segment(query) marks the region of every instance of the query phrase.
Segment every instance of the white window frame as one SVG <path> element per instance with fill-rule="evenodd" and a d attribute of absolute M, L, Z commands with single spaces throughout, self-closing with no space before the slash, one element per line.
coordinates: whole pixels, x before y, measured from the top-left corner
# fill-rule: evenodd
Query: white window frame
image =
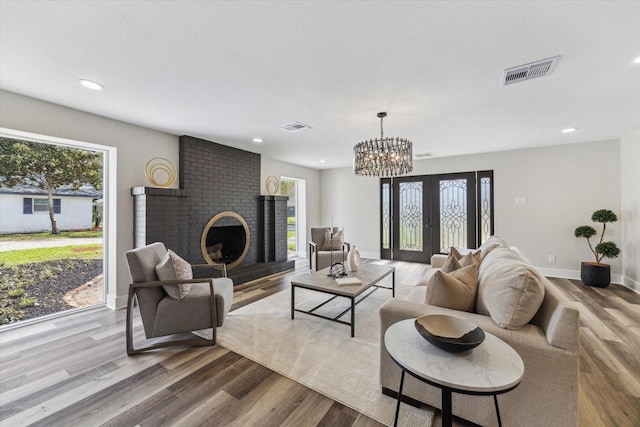
<path fill-rule="evenodd" d="M 117 226 L 117 148 L 98 144 L 26 132 L 0 127 L 0 136 L 13 139 L 29 141 L 45 144 L 98 151 L 103 154 L 103 196 L 104 202 L 103 239 L 103 256 L 104 288 L 105 292 L 104 300 L 107 307 L 116 310 L 117 280 L 116 264 L 117 258 L 116 246 Z"/>

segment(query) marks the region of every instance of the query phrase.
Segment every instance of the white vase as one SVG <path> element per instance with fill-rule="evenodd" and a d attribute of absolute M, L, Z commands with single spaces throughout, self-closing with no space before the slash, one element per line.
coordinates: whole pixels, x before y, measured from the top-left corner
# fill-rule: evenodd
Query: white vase
<path fill-rule="evenodd" d="M 351 245 L 350 249 L 347 255 L 346 266 L 349 271 L 357 271 L 359 265 L 361 260 L 360 254 L 355 245 Z"/>

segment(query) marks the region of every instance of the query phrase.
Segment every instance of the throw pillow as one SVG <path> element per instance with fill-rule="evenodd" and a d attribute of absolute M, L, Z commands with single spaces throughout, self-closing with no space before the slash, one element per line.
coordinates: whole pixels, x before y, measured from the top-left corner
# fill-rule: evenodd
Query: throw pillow
<path fill-rule="evenodd" d="M 439 270 L 445 273 L 450 273 L 461 268 L 462 267 L 461 265 L 452 253 L 450 253 L 446 260 L 444 265 Z"/>
<path fill-rule="evenodd" d="M 327 228 L 325 232 L 324 240 L 322 249 L 323 251 L 332 250 L 342 250 L 343 244 L 343 230 L 339 231 L 332 236 L 331 229 Z"/>
<path fill-rule="evenodd" d="M 474 253 L 469 252 L 461 258 L 458 260 L 459 264 L 463 267 L 474 265 L 478 266 L 480 264 L 480 260 L 479 258 L 481 253 L 482 252 L 478 251 Z"/>
<path fill-rule="evenodd" d="M 476 293 L 478 285 L 478 267 L 474 264 L 469 266 L 460 268 L 451 273 L 445 273 L 440 270 L 435 272 L 429 281 L 426 292 L 425 302 L 428 304 L 461 311 L 473 312 L 475 304 Z"/>
<path fill-rule="evenodd" d="M 483 259 L 493 250 L 499 247 L 504 247 L 508 248 L 510 246 L 502 238 L 495 236 L 490 236 L 486 241 L 482 243 L 479 249 L 481 253 L 481 259 Z"/>
<path fill-rule="evenodd" d="M 163 259 L 156 267 L 156 273 L 159 280 L 188 280 L 193 279 L 193 275 L 191 265 L 172 251 L 173 250 L 169 250 Z M 170 285 L 163 285 L 163 287 L 169 296 L 177 300 L 182 300 L 189 292 L 193 284 L 188 284 Z"/>
<path fill-rule="evenodd" d="M 536 314 L 544 299 L 544 278 L 536 270 L 508 248 L 501 247 L 493 249 L 483 262 L 479 276 L 480 282 L 476 302 L 476 312 L 480 314 L 489 315 L 498 326 L 507 329 L 518 329 L 529 323 Z"/>
<path fill-rule="evenodd" d="M 458 261 L 459 261 L 461 266 L 466 266 L 472 263 L 480 264 L 482 258 L 482 254 L 480 250 L 475 251 L 469 250 L 462 250 L 466 253 L 463 255 L 460 250 L 451 246 L 449 254 L 454 257 Z"/>

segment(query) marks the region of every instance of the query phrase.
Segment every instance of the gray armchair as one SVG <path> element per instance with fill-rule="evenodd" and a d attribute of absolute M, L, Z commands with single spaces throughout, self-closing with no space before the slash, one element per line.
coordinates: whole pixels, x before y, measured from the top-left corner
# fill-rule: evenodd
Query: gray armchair
<path fill-rule="evenodd" d="M 168 252 L 163 243 L 157 242 L 146 246 L 127 251 L 126 256 L 132 281 L 129 288 L 126 327 L 126 343 L 128 356 L 148 350 L 172 346 L 188 345 L 193 346 L 216 345 L 216 328 L 222 326 L 232 303 L 233 293 L 233 281 L 228 278 L 202 278 L 187 280 L 159 280 L 155 269 Z M 133 341 L 133 316 L 134 296 L 137 300 L 146 337 L 148 339 L 186 333 L 191 334 L 188 338 L 157 341 L 143 348 L 135 348 Z M 190 292 L 180 300 L 170 297 L 162 286 L 166 285 L 176 285 L 192 283 Z M 212 328 L 212 340 L 204 339 L 191 332 L 208 328 Z M 212 266 L 208 265 L 192 265 L 193 268 Z"/>
<path fill-rule="evenodd" d="M 309 241 L 309 265 L 311 270 L 317 271 L 325 268 L 330 267 L 332 254 L 330 250 L 324 250 L 325 231 L 331 229 L 330 227 L 313 227 L 310 229 L 311 241 Z M 350 248 L 350 244 L 345 242 L 344 242 L 341 249 L 333 249 L 333 263 L 339 262 L 343 262 L 343 256 L 346 260 L 346 256 Z M 335 236 L 341 229 L 338 227 L 333 227 L 333 232 Z"/>

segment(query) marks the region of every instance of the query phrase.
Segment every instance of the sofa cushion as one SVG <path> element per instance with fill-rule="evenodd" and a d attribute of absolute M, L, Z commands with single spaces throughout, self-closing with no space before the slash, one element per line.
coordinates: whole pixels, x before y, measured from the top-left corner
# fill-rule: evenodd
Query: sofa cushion
<path fill-rule="evenodd" d="M 473 311 L 475 304 L 476 293 L 478 285 L 478 267 L 474 264 L 456 270 L 450 273 L 446 273 L 441 270 L 434 273 L 429 281 L 426 291 L 425 300 L 427 304 L 463 311 Z"/>
<path fill-rule="evenodd" d="M 424 287 L 428 285 L 430 280 L 435 273 L 441 270 L 432 268 L 426 271 L 424 278 L 415 284 L 416 287 Z M 420 301 L 424 301 L 424 298 L 421 298 Z"/>
<path fill-rule="evenodd" d="M 188 280 L 193 279 L 193 275 L 191 265 L 186 261 L 169 249 L 164 257 L 156 267 L 156 273 L 159 280 Z M 191 290 L 192 284 L 180 284 L 178 285 L 162 285 L 166 293 L 171 297 L 177 300 L 182 300 L 189 292 Z"/>
<path fill-rule="evenodd" d="M 508 329 L 518 329 L 530 322 L 537 312 L 544 298 L 544 278 L 535 269 L 516 253 L 505 247 L 498 247 L 491 250 L 480 266 L 479 273 L 479 282 L 476 301 L 476 312 L 480 314 L 489 315 L 498 326 Z"/>
<path fill-rule="evenodd" d="M 506 241 L 499 237 L 495 236 L 491 236 L 482 243 L 479 249 L 481 253 L 481 259 L 483 259 L 494 249 L 499 247 L 503 247 L 508 248 L 509 246 Z"/>
<path fill-rule="evenodd" d="M 324 240 L 322 248 L 323 251 L 334 250 L 341 250 L 343 246 L 343 230 L 341 230 L 336 233 L 332 235 L 331 229 L 327 228 L 325 231 Z"/>

